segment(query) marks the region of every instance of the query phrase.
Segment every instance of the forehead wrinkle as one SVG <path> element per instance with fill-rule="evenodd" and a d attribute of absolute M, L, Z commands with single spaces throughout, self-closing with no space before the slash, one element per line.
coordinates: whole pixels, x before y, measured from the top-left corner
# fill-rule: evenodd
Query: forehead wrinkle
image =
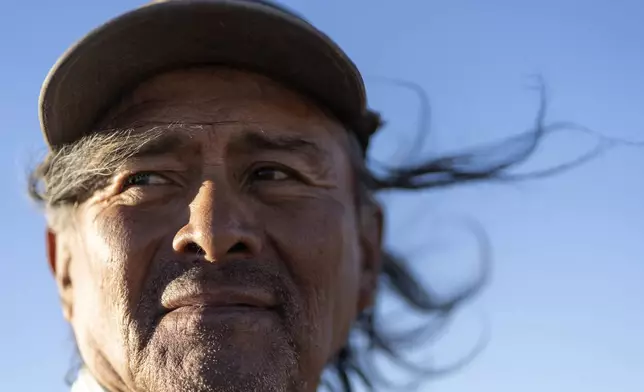
<path fill-rule="evenodd" d="M 208 78 L 197 83 L 197 76 L 204 76 L 203 72 L 191 72 L 185 70 L 181 72 L 172 72 L 158 75 L 142 83 L 125 95 L 109 110 L 101 123 L 105 126 L 112 127 L 120 120 L 129 120 L 152 113 L 156 117 L 180 117 L 185 119 L 196 117 L 228 116 L 230 111 L 239 105 L 231 105 L 231 102 L 253 100 L 262 102 L 267 101 L 279 102 L 294 94 L 290 90 L 261 75 L 236 71 L 231 72 L 232 77 L 225 72 L 211 72 L 206 74 Z M 181 80 L 186 77 L 193 77 L 186 80 Z M 174 110 L 181 113 L 172 113 Z"/>
<path fill-rule="evenodd" d="M 132 127 L 137 127 L 137 120 L 131 120 L 141 113 L 143 113 L 157 107 L 162 103 L 168 101 L 155 98 L 151 98 L 135 103 L 129 102 L 129 100 L 125 99 L 110 108 L 99 123 L 99 128 Z"/>
<path fill-rule="evenodd" d="M 279 106 L 285 105 L 298 117 L 307 117 L 321 111 L 320 107 L 306 96 L 263 75 L 222 67 L 199 67 L 161 73 L 141 83 L 123 96 L 106 117 L 110 123 L 118 119 L 131 119 L 152 113 L 155 117 L 178 118 L 185 121 L 202 117 L 229 116 L 231 111 L 236 112 L 235 108 L 243 108 L 248 100 Z M 239 100 L 243 101 L 242 105 L 232 104 Z M 191 110 L 185 110 L 187 106 Z"/>
<path fill-rule="evenodd" d="M 199 126 L 212 125 L 218 123 L 233 122 L 237 120 L 228 120 L 230 110 L 224 107 L 211 106 L 204 110 L 197 110 L 196 105 L 192 105 L 188 102 L 169 102 L 162 107 L 153 105 L 148 103 L 132 106 L 124 111 L 120 111 L 110 116 L 107 120 L 100 123 L 102 128 L 139 128 L 148 125 L 180 125 Z M 215 122 L 209 118 L 221 117 L 223 119 Z"/>

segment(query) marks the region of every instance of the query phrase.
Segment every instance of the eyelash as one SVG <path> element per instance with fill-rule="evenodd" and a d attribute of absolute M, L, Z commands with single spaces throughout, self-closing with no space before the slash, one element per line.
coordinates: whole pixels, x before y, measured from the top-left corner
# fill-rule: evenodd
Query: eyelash
<path fill-rule="evenodd" d="M 137 172 L 127 176 L 124 180 L 121 187 L 123 192 L 129 188 L 137 186 L 151 186 L 166 185 L 171 182 L 163 175 L 156 172 Z M 158 177 L 162 179 L 164 183 L 162 184 L 148 184 L 144 185 L 133 183 L 133 181 L 137 179 L 138 176 L 139 180 L 143 176 L 154 176 Z"/>
<path fill-rule="evenodd" d="M 294 170 L 283 166 L 274 164 L 257 164 L 249 169 L 249 173 L 246 177 L 246 180 L 251 182 L 264 181 L 280 182 L 292 180 L 304 182 L 303 178 Z M 257 178 L 254 179 L 252 178 L 262 171 L 274 171 L 283 173 L 287 178 L 274 180 Z"/>

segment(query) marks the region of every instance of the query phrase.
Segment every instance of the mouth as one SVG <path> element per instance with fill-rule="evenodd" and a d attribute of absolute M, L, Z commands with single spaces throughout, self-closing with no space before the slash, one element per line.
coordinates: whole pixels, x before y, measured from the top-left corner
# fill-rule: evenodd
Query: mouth
<path fill-rule="evenodd" d="M 168 293 L 163 295 L 161 301 L 165 313 L 186 313 L 231 314 L 274 311 L 277 305 L 277 302 L 274 295 L 268 291 L 262 289 L 250 288 L 231 287 L 206 290 L 194 287 L 182 290 L 172 290 Z"/>
<path fill-rule="evenodd" d="M 231 318 L 248 317 L 253 318 L 261 316 L 266 316 L 276 314 L 271 308 L 264 308 L 246 305 L 228 305 L 222 306 L 200 305 L 187 305 L 172 310 L 167 314 L 176 317 L 184 316 L 195 317 L 202 319 L 212 319 Z"/>

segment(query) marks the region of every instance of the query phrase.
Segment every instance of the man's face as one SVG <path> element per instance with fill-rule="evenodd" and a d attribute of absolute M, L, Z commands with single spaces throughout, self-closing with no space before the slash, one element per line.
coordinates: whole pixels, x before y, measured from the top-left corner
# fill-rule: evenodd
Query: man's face
<path fill-rule="evenodd" d="M 356 179 L 350 164 L 347 130 L 307 99 L 266 78 L 254 74 L 218 68 L 170 72 L 144 82 L 110 111 L 99 128 L 130 128 L 140 132 L 163 128 L 163 134 L 144 147 L 138 155 L 128 158 L 107 184 L 76 208 L 70 228 L 49 235 L 50 255 L 61 291 L 65 313 L 71 323 L 86 367 L 111 391 L 314 391 L 323 368 L 344 344 L 357 314 L 369 304 L 377 274 L 380 228 L 379 214 L 362 215 L 356 192 Z"/>

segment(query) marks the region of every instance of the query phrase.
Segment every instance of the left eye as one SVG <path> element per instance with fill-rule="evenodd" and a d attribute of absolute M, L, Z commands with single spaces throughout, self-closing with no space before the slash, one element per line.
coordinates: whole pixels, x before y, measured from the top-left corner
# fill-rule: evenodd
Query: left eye
<path fill-rule="evenodd" d="M 139 186 L 143 186 L 166 185 L 170 181 L 163 176 L 159 174 L 151 172 L 141 172 L 130 175 L 126 178 L 124 184 L 124 190 L 130 187 Z"/>
<path fill-rule="evenodd" d="M 258 181 L 282 181 L 287 180 L 292 178 L 293 176 L 285 170 L 277 168 L 271 167 L 264 167 L 256 170 L 252 173 L 251 180 Z"/>

